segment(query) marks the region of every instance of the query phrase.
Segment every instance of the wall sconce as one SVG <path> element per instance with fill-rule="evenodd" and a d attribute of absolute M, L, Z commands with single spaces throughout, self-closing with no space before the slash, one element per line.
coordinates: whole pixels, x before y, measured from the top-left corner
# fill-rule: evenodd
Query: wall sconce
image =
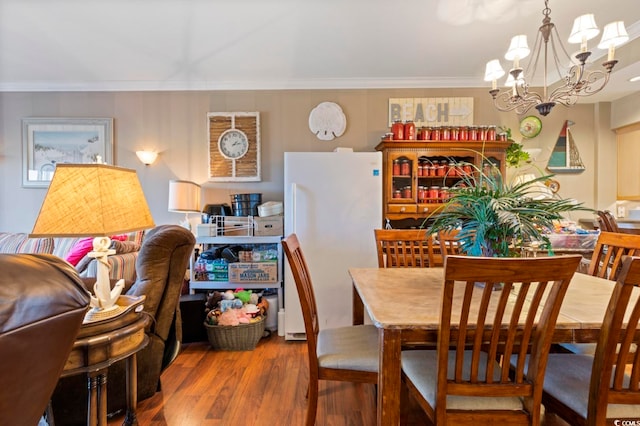
<path fill-rule="evenodd" d="M 142 151 L 136 151 L 136 154 L 140 161 L 147 166 L 153 164 L 157 158 L 158 154 L 156 151 L 144 150 L 140 150 Z"/>

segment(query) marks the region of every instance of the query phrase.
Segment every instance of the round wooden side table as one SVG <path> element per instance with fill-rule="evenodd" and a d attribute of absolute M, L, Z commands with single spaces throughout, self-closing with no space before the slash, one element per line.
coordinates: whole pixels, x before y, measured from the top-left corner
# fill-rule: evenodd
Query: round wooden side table
<path fill-rule="evenodd" d="M 121 316 L 94 324 L 89 323 L 82 326 L 60 377 L 65 377 L 80 374 L 86 374 L 88 382 L 88 403 L 87 425 L 94 426 L 107 426 L 107 389 L 108 367 L 116 362 L 124 359 L 126 363 L 126 379 L 127 411 L 123 425 L 137 425 L 137 420 L 135 412 L 137 401 L 137 372 L 136 353 L 148 344 L 149 339 L 145 332 L 145 328 L 151 319 L 143 312 L 135 312 L 131 311 Z M 51 418 L 50 425 L 54 423 Z"/>

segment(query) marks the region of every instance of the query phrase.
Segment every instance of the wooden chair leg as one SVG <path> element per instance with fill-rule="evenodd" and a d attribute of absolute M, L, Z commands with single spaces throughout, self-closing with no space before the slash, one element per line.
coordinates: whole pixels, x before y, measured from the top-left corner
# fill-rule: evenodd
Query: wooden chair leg
<path fill-rule="evenodd" d="M 316 421 L 317 410 L 318 398 L 318 381 L 314 381 L 312 384 L 310 381 L 307 393 L 307 411 L 306 426 L 314 426 Z"/>

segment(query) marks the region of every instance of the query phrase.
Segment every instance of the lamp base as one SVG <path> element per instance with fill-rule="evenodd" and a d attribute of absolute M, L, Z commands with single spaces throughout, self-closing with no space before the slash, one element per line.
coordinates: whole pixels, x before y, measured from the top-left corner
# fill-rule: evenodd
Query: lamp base
<path fill-rule="evenodd" d="M 143 303 L 146 299 L 145 295 L 140 296 L 122 295 L 118 297 L 116 304 L 108 308 L 91 308 L 85 315 L 83 323 L 86 324 L 91 324 L 112 319 L 119 316 L 127 314 L 129 312 L 141 312 L 144 306 Z"/>
<path fill-rule="evenodd" d="M 94 322 L 101 321 L 115 317 L 121 314 L 128 309 L 124 306 L 114 305 L 108 308 L 92 308 L 86 313 L 84 318 L 83 323 L 89 323 Z"/>

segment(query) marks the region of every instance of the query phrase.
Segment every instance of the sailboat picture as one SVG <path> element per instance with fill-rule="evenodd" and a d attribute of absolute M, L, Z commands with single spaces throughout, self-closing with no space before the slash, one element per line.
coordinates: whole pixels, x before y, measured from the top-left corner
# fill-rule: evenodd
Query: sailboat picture
<path fill-rule="evenodd" d="M 555 145 L 548 162 L 547 168 L 550 172 L 557 173 L 578 173 L 584 171 L 585 167 L 582 161 L 576 144 L 569 127 L 576 123 L 566 119 Z"/>

